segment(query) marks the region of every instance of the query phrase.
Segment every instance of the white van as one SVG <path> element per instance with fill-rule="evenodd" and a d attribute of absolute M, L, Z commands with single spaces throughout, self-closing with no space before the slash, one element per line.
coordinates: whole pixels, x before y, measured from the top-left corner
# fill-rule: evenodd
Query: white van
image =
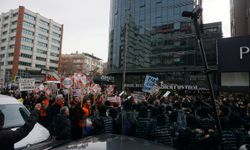
<path fill-rule="evenodd" d="M 3 113 L 5 117 L 5 122 L 3 128 L 6 129 L 16 130 L 19 127 L 23 125 L 24 125 L 26 119 L 29 117 L 30 113 L 22 103 L 18 102 L 15 98 L 9 96 L 1 95 L 0 93 L 0 109 Z M 36 123 L 36 124 L 30 133 L 24 138 L 20 141 L 14 144 L 15 149 L 24 148 L 28 147 L 32 145 L 46 141 L 49 137 L 50 136 L 49 131 L 38 123 Z"/>

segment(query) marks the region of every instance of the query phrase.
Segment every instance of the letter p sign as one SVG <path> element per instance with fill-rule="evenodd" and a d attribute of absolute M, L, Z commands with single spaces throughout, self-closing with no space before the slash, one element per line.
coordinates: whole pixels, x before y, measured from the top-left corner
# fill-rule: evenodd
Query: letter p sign
<path fill-rule="evenodd" d="M 245 55 L 249 53 L 250 51 L 249 47 L 243 46 L 244 47 L 240 47 L 240 59 L 242 60 L 243 59 L 243 55 Z"/>

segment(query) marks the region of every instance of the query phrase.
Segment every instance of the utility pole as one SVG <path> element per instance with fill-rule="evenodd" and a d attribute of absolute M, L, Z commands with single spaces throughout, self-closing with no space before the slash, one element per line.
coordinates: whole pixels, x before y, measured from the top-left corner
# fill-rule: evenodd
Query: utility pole
<path fill-rule="evenodd" d="M 209 69 L 203 44 L 200 31 L 200 26 L 198 20 L 199 22 L 200 17 L 202 17 L 202 9 L 199 5 L 197 6 L 196 6 L 192 12 L 190 12 L 184 11 L 182 14 L 183 17 L 188 17 L 192 19 L 194 24 L 196 35 L 197 40 L 198 44 L 202 57 L 202 58 L 204 65 L 205 69 L 204 72 L 206 73 L 206 77 L 208 82 L 210 91 L 212 98 L 212 104 L 214 111 L 214 117 L 216 122 L 217 130 L 218 128 L 218 133 L 220 137 L 220 143 L 222 140 L 221 126 L 220 122 L 216 106 L 216 101 L 213 87 L 212 82 L 210 78 L 210 73 L 211 73 Z"/>

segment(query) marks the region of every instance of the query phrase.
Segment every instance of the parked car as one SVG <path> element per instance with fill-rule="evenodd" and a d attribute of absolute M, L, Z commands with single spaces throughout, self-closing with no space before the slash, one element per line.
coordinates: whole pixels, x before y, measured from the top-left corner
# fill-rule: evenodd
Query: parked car
<path fill-rule="evenodd" d="M 30 150 L 44 149 L 49 150 L 49 149 L 58 150 L 74 150 L 78 149 L 87 150 L 136 150 L 134 149 L 141 150 L 175 150 L 174 148 L 142 139 L 131 137 L 121 135 L 107 134 L 104 134 L 100 135 L 87 137 L 74 141 L 63 141 L 53 142 L 46 144 L 40 144 L 27 148 Z"/>
<path fill-rule="evenodd" d="M 24 125 L 26 119 L 29 117 L 30 113 L 26 107 L 21 103 L 16 100 L 15 98 L 9 96 L 1 95 L 0 93 L 0 109 L 3 113 L 5 117 L 5 122 L 2 130 L 7 129 L 15 130 L 19 127 L 23 125 Z M 30 133 L 24 138 L 20 141 L 14 144 L 15 149 L 19 149 L 28 147 L 35 144 L 43 142 L 49 139 L 50 135 L 48 130 L 38 123 L 36 123 L 36 124 Z"/>

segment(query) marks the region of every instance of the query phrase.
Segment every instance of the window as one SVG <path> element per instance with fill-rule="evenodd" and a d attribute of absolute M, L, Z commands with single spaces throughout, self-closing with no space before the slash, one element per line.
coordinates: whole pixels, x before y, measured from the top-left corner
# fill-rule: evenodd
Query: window
<path fill-rule="evenodd" d="M 5 64 L 4 63 L 4 62 L 0 62 L 0 66 Z"/>
<path fill-rule="evenodd" d="M 53 34 L 53 36 L 61 38 L 61 35 L 55 32 L 51 33 Z"/>
<path fill-rule="evenodd" d="M 7 24 L 5 24 L 4 23 L 3 28 L 6 28 L 8 26 L 8 22 Z"/>
<path fill-rule="evenodd" d="M 47 49 L 48 45 L 48 44 L 41 42 L 38 41 L 37 44 L 42 47 L 46 47 Z"/>
<path fill-rule="evenodd" d="M 33 51 L 33 48 L 29 46 L 23 45 L 21 45 L 21 48 L 24 50 Z"/>
<path fill-rule="evenodd" d="M 11 49 L 15 47 L 15 45 L 10 45 L 9 48 Z"/>
<path fill-rule="evenodd" d="M 56 31 L 61 31 L 61 28 L 55 25 L 53 25 L 53 29 L 58 30 Z"/>
<path fill-rule="evenodd" d="M 15 17 L 19 14 L 17 13 L 15 13 L 11 16 L 14 17 Z"/>
<path fill-rule="evenodd" d="M 50 70 L 57 70 L 57 68 L 55 67 L 49 67 Z"/>
<path fill-rule="evenodd" d="M 0 50 L 5 50 L 7 48 L 4 46 L 0 48 L 2 49 Z"/>
<path fill-rule="evenodd" d="M 44 40 L 48 40 L 48 37 L 41 34 L 38 34 L 38 36 L 39 38 Z"/>
<path fill-rule="evenodd" d="M 35 33 L 31 31 L 26 29 L 23 29 L 22 32 L 27 35 L 32 35 L 33 37 L 34 34 Z"/>
<path fill-rule="evenodd" d="M 13 61 L 8 61 L 8 65 L 12 65 L 13 63 Z"/>
<path fill-rule="evenodd" d="M 52 52 L 49 54 L 52 56 L 58 57 L 59 55 L 59 54 Z"/>
<path fill-rule="evenodd" d="M 0 58 L 4 58 L 5 56 L 5 54 L 1 54 L 0 57 Z"/>
<path fill-rule="evenodd" d="M 18 104 L 9 104 L 5 105 L 1 105 L 0 107 L 0 111 L 1 109 L 5 117 L 4 124 L 3 128 L 15 128 L 24 124 L 27 119 L 29 115 L 29 113 L 27 109 L 22 105 Z"/>
<path fill-rule="evenodd" d="M 13 40 L 15 40 L 15 36 L 14 36 L 10 38 L 11 42 Z"/>
<path fill-rule="evenodd" d="M 5 18 L 4 16 L 4 21 L 8 19 L 9 17 L 10 16 L 6 16 Z"/>
<path fill-rule="evenodd" d="M 24 26 L 34 28 L 36 26 L 34 24 L 27 22 L 24 21 L 23 24 Z"/>
<path fill-rule="evenodd" d="M 14 21 L 10 24 L 15 25 L 17 24 L 17 21 Z"/>
<path fill-rule="evenodd" d="M 22 38 L 23 43 L 24 42 L 33 43 L 33 40 L 29 38 L 23 37 Z"/>
<path fill-rule="evenodd" d="M 21 53 L 21 55 L 20 56 L 24 58 L 32 58 L 32 55 L 28 55 L 28 54 Z"/>
<path fill-rule="evenodd" d="M 42 49 L 37 49 L 37 53 L 43 54 L 47 55 L 47 51 L 41 50 Z"/>
<path fill-rule="evenodd" d="M 45 68 L 47 66 L 43 65 L 37 64 L 34 66 L 37 68 Z"/>
<path fill-rule="evenodd" d="M 14 55 L 14 53 L 9 53 L 8 55 L 9 57 L 13 57 Z"/>
<path fill-rule="evenodd" d="M 11 33 L 16 32 L 16 29 L 13 29 L 12 28 Z"/>
<path fill-rule="evenodd" d="M 19 65 L 26 66 L 31 66 L 31 63 L 20 61 L 19 60 Z"/>
<path fill-rule="evenodd" d="M 58 61 L 54 60 L 50 60 L 50 63 L 58 64 Z"/>
<path fill-rule="evenodd" d="M 52 42 L 56 44 L 60 44 L 60 41 L 56 40 L 57 39 L 52 39 Z"/>
<path fill-rule="evenodd" d="M 36 18 L 33 16 L 29 14 L 25 13 L 24 16 L 24 18 L 26 18 L 30 20 L 34 20 L 34 22 Z"/>
<path fill-rule="evenodd" d="M 8 34 L 7 33 L 7 31 L 5 31 L 1 34 L 4 35 Z"/>
<path fill-rule="evenodd" d="M 6 41 L 6 37 L 5 39 L 2 39 L 2 43 L 4 43 Z"/>
<path fill-rule="evenodd" d="M 54 50 L 59 50 L 59 47 L 52 45 L 51 44 L 51 49 Z"/>
<path fill-rule="evenodd" d="M 39 58 L 37 55 L 36 60 L 43 61 L 47 62 L 46 61 L 46 58 L 40 57 Z"/>
<path fill-rule="evenodd" d="M 49 23 L 47 21 L 41 20 L 40 19 L 40 24 L 47 26 L 49 26 Z"/>
<path fill-rule="evenodd" d="M 40 27 L 39 28 L 40 31 L 45 33 L 49 33 L 49 31 L 47 29 Z"/>

